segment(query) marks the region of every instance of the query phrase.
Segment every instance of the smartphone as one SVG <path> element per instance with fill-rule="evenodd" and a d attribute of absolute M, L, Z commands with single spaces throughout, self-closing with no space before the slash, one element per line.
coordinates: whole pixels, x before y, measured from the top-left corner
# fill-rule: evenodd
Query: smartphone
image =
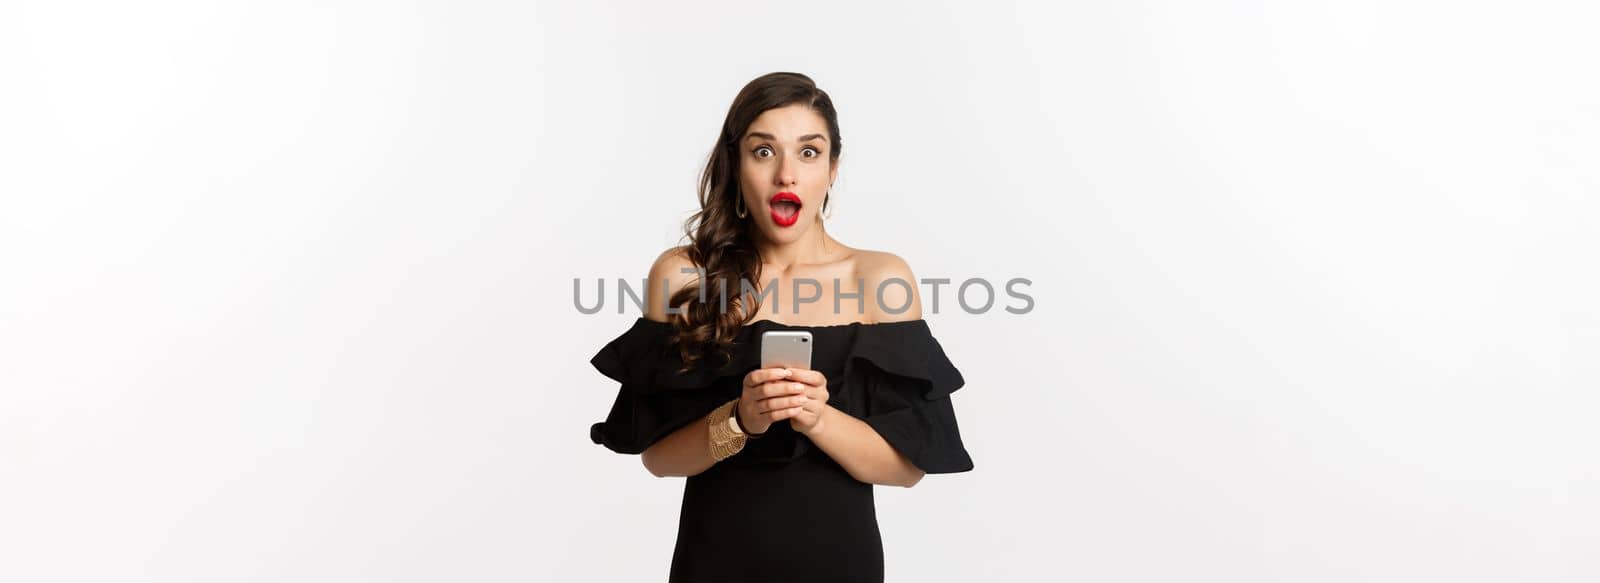
<path fill-rule="evenodd" d="M 761 368 L 789 368 L 810 369 L 812 338 L 812 334 L 807 331 L 765 331 L 761 338 Z"/>

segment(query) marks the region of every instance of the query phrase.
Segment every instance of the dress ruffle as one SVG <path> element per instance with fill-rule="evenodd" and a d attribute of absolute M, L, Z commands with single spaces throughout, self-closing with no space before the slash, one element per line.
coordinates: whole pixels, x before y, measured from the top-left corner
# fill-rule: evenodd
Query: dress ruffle
<path fill-rule="evenodd" d="M 637 454 L 676 429 L 704 416 L 726 401 L 737 396 L 739 379 L 756 365 L 747 367 L 747 350 L 735 350 L 733 361 L 714 369 L 702 366 L 680 373 L 683 362 L 676 351 L 667 345 L 672 329 L 669 324 L 638 318 L 631 328 L 605 345 L 590 361 L 599 372 L 622 384 L 606 421 L 591 425 L 591 440 L 619 453 Z M 720 382 L 732 378 L 732 383 Z"/>
<path fill-rule="evenodd" d="M 736 338 L 731 361 L 717 367 L 699 366 L 684 373 L 678 352 L 667 345 L 673 328 L 668 324 L 640 318 L 626 331 L 605 345 L 590 361 L 599 372 L 622 384 L 606 421 L 591 425 L 591 440 L 619 453 L 637 454 L 675 430 L 701 418 L 726 401 L 738 397 L 743 376 L 759 367 L 759 339 L 766 330 L 808 330 L 824 343 L 835 337 L 850 342 L 840 378 L 829 378 L 830 405 L 863 420 L 925 473 L 962 472 L 974 467 L 960 439 L 950 395 L 964 385 L 964 379 L 933 336 L 925 320 L 812 327 L 787 325 L 763 319 L 743 327 Z M 730 459 L 745 463 L 786 462 L 806 454 L 814 445 L 785 423 L 776 423 L 763 439 L 749 441 L 744 451 Z"/>

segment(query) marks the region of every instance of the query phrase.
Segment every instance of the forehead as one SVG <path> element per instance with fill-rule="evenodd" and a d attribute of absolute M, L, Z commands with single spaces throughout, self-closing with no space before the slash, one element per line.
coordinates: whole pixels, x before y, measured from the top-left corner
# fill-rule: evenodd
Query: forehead
<path fill-rule="evenodd" d="M 752 121 L 746 132 L 747 137 L 752 132 L 771 134 L 784 141 L 794 141 L 803 136 L 811 134 L 828 135 L 826 122 L 821 115 L 804 105 L 796 104 L 765 111 Z"/>

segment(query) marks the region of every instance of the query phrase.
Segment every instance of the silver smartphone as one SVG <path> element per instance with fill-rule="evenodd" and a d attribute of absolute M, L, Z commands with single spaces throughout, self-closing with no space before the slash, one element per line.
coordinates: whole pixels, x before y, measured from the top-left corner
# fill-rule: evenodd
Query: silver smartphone
<path fill-rule="evenodd" d="M 761 368 L 787 368 L 810 369 L 812 338 L 812 333 L 805 331 L 765 331 L 761 338 Z"/>

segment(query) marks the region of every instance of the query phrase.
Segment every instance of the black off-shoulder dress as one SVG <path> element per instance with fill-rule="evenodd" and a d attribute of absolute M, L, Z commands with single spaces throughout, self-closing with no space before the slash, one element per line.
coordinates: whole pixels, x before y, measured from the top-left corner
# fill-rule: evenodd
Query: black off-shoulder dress
<path fill-rule="evenodd" d="M 812 367 L 828 377 L 829 405 L 866 422 L 917 467 L 929 474 L 963 472 L 974 468 L 961 440 L 950 395 L 965 383 L 961 374 L 950 362 L 924 320 L 824 326 L 794 326 L 763 319 L 742 327 L 730 362 L 718 368 L 703 367 L 679 374 L 682 363 L 676 350 L 666 348 L 672 326 L 640 317 L 629 330 L 612 340 L 593 357 L 591 365 L 622 385 L 606 420 L 591 427 L 591 440 L 619 453 L 637 454 L 685 424 L 700 422 L 711 410 L 740 395 L 743 376 L 759 367 L 759 337 L 767 330 L 804 330 L 813 333 Z M 744 450 L 686 479 L 670 582 L 882 582 L 884 577 L 883 550 L 876 518 L 872 485 L 858 481 L 787 422 L 777 422 L 760 439 L 748 440 Z"/>

